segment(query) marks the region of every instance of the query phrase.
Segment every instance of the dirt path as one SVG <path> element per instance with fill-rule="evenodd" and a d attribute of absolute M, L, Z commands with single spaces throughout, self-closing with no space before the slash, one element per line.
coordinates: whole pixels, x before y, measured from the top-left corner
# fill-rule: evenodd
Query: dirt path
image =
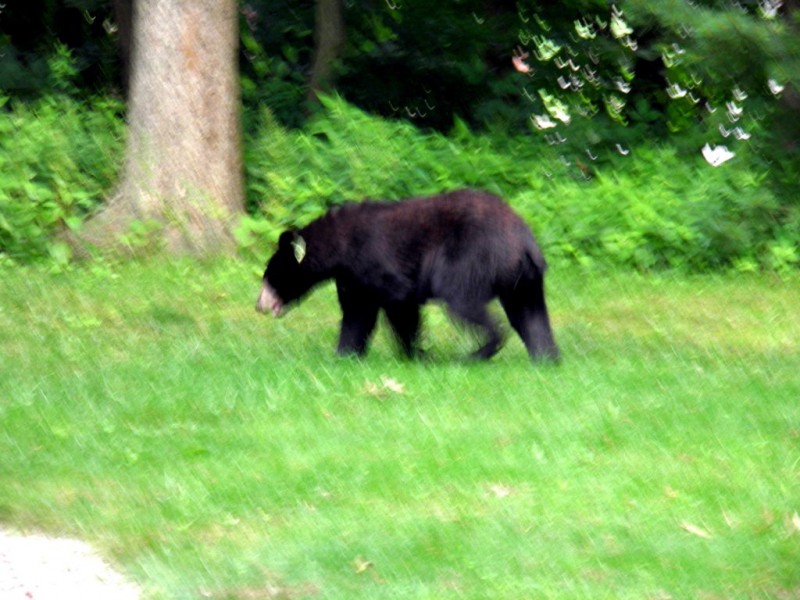
<path fill-rule="evenodd" d="M 87 544 L 76 540 L 49 537 L 42 535 L 22 535 L 0 530 L 0 599 L 8 600 L 139 600 L 141 593 L 136 586 L 128 582 L 99 557 L 97 553 Z"/>

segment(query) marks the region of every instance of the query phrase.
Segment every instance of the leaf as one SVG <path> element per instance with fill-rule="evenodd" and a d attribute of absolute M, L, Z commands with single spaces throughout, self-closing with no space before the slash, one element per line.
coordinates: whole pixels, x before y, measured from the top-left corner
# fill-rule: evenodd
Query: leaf
<path fill-rule="evenodd" d="M 70 247 L 65 242 L 55 242 L 48 249 L 50 255 L 54 262 L 59 266 L 64 266 L 68 264 L 72 257 L 72 252 Z"/>
<path fill-rule="evenodd" d="M 680 523 L 680 527 L 685 531 L 695 536 L 705 539 L 712 539 L 712 534 L 706 530 L 685 521 Z"/>
<path fill-rule="evenodd" d="M 794 514 L 790 517 L 789 522 L 789 526 L 790 534 L 800 534 L 800 516 L 798 512 L 794 512 Z"/>
<path fill-rule="evenodd" d="M 360 556 L 359 556 L 354 559 L 353 564 L 353 571 L 357 574 L 361 574 L 365 572 L 375 566 L 372 562 Z"/>
<path fill-rule="evenodd" d="M 381 378 L 381 382 L 384 388 L 389 391 L 396 394 L 400 394 L 404 393 L 404 385 L 399 382 L 393 378 L 384 376 Z"/>
<path fill-rule="evenodd" d="M 73 215 L 65 217 L 64 221 L 67 227 L 72 231 L 78 231 L 81 229 L 83 222 L 79 216 Z"/>
<path fill-rule="evenodd" d="M 404 385 L 393 378 L 382 375 L 379 384 L 367 381 L 364 385 L 364 391 L 368 394 L 377 398 L 384 398 L 390 394 L 403 394 L 405 390 Z"/>
<path fill-rule="evenodd" d="M 382 397 L 384 394 L 382 389 L 377 385 L 371 382 L 367 381 L 364 385 L 364 391 L 369 395 L 377 397 Z"/>
<path fill-rule="evenodd" d="M 503 498 L 507 497 L 511 495 L 513 490 L 509 487 L 501 484 L 494 484 L 489 487 L 489 490 L 498 498 Z"/>
<path fill-rule="evenodd" d="M 679 493 L 674 489 L 670 486 L 668 485 L 664 487 L 663 491 L 665 495 L 666 496 L 671 499 L 675 499 L 679 497 Z"/>
<path fill-rule="evenodd" d="M 226 527 L 233 527 L 240 524 L 241 520 L 233 514 L 229 513 L 225 513 L 221 519 L 220 524 Z"/>

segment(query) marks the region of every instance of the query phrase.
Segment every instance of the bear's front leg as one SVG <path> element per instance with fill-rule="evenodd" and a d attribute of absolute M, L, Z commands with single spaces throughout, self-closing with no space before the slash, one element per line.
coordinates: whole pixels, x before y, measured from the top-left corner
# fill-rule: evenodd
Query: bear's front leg
<path fill-rule="evenodd" d="M 411 358 L 419 353 L 418 342 L 420 322 L 420 306 L 415 302 L 407 302 L 405 303 L 393 304 L 385 306 L 385 313 L 399 343 L 401 349 L 407 357 Z"/>
<path fill-rule="evenodd" d="M 378 303 L 371 299 L 364 289 L 337 281 L 337 293 L 343 314 L 337 350 L 339 355 L 364 355 L 367 349 L 368 343 L 376 324 L 379 307 Z"/>

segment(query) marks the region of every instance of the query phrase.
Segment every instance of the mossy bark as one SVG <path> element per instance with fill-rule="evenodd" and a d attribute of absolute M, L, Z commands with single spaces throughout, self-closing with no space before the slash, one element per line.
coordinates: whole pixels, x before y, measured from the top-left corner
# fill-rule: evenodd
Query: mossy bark
<path fill-rule="evenodd" d="M 235 248 L 232 229 L 243 208 L 243 182 L 237 60 L 238 25 L 236 0 L 140 0 L 134 5 L 132 58 L 128 108 L 128 137 L 121 180 L 115 195 L 101 212 L 86 225 L 83 240 L 99 247 L 118 247 L 134 225 L 145 224 L 154 239 L 172 253 L 211 254 Z"/>

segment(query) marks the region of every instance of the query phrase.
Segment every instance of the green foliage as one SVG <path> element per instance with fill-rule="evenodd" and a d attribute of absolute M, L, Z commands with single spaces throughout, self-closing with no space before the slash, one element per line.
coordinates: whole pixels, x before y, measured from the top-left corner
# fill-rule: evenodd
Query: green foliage
<path fill-rule="evenodd" d="M 684 135 L 696 128 L 698 122 L 710 123 L 714 130 L 720 125 L 730 129 L 740 127 L 755 138 L 767 136 L 759 150 L 773 161 L 781 160 L 787 144 L 796 144 L 800 135 L 796 102 L 783 102 L 784 94 L 794 95 L 800 84 L 800 38 L 797 34 L 797 13 L 795 7 L 783 2 L 684 2 L 680 0 L 626 0 L 622 4 L 629 13 L 638 30 L 645 34 L 645 41 L 638 55 L 656 60 L 663 68 L 664 82 L 659 96 L 669 103 L 666 113 L 670 131 Z M 711 142 L 723 142 L 723 137 L 718 133 L 705 136 Z M 737 146 L 736 136 L 725 135 L 727 144 Z M 765 115 L 774 116 L 764 124 Z M 729 103 L 737 107 L 733 115 Z M 668 87 L 670 99 L 664 98 Z"/>
<path fill-rule="evenodd" d="M 38 98 L 56 92 L 66 92 L 85 98 L 103 91 L 119 89 L 121 85 L 120 37 L 113 3 L 106 0 L 39 0 L 33 3 L 3 3 L 0 18 L 0 88 L 16 98 Z"/>
<path fill-rule="evenodd" d="M 668 268 L 701 271 L 733 268 L 741 271 L 766 270 L 784 273 L 799 267 L 800 209 L 793 194 L 785 194 L 775 180 L 793 181 L 791 165 L 767 164 L 745 146 L 735 160 L 714 169 L 691 147 L 687 155 L 670 146 L 644 146 L 617 160 L 570 161 L 534 137 L 476 134 L 458 120 L 449 135 L 421 132 L 407 122 L 371 117 L 337 97 L 323 98 L 325 109 L 302 130 L 283 128 L 266 108 L 255 118 L 245 145 L 249 212 L 235 232 L 242 248 L 263 257 L 285 227 L 305 224 L 334 204 L 366 198 L 394 199 L 465 187 L 482 188 L 505 197 L 531 223 L 551 262 L 622 265 L 644 270 Z M 63 231 L 80 229 L 83 220 L 111 193 L 120 164 L 123 132 L 119 103 L 110 102 L 80 103 L 61 97 L 30 104 L 11 102 L 11 109 L 0 114 L 0 255 L 5 261 L 47 258 L 61 265 L 71 260 L 69 247 L 61 241 Z M 149 244 L 153 224 L 141 223 L 125 239 L 132 248 Z"/>
<path fill-rule="evenodd" d="M 450 138 L 434 133 L 422 133 L 409 123 L 370 116 L 336 97 L 322 99 L 327 111 L 316 117 L 302 131 L 289 131 L 280 126 L 268 111 L 263 111 L 256 135 L 248 140 L 246 156 L 249 206 L 277 228 L 268 235 L 274 240 L 279 228 L 306 222 L 319 215 L 329 206 L 346 201 L 367 198 L 388 199 L 427 194 L 463 186 L 481 187 L 500 193 L 506 182 L 519 182 L 527 179 L 538 149 L 530 146 L 526 140 L 506 141 L 506 146 L 493 144 L 489 138 L 473 136 L 463 123 L 458 122 Z M 525 159 L 514 155 L 514 149 L 527 152 Z"/>
<path fill-rule="evenodd" d="M 120 117 L 122 106 L 116 101 L 98 100 L 88 105 L 63 97 L 51 97 L 29 104 L 14 101 L 10 109 L 0 113 L 0 255 L 25 259 L 50 256 L 59 263 L 69 259 L 69 248 L 57 241 L 59 232 L 79 229 L 84 218 L 103 201 L 112 188 L 119 167 L 122 150 L 123 125 Z"/>
<path fill-rule="evenodd" d="M 376 2 L 357 0 L 342 3 L 347 28 L 344 48 L 333 66 L 337 76 L 335 89 L 353 103 L 371 113 L 408 119 L 420 126 L 446 132 L 456 117 L 475 125 L 500 122 L 517 126 L 527 118 L 515 86 L 509 53 L 516 43 L 517 10 L 513 3 L 495 3 L 490 7 L 480 0 L 438 3 L 434 8 L 425 0 L 405 0 L 401 2 Z M 250 109 L 265 103 L 283 125 L 297 126 L 303 124 L 311 112 L 305 101 L 314 44 L 314 3 L 277 3 L 266 0 L 249 0 L 243 8 L 242 47 L 243 98 Z"/>
<path fill-rule="evenodd" d="M 583 264 L 610 262 L 642 269 L 674 268 L 702 271 L 736 268 L 747 270 L 747 265 L 782 271 L 797 265 L 796 248 L 800 242 L 795 225 L 800 214 L 800 208 L 780 201 L 768 184 L 769 171 L 753 167 L 712 169 L 699 158 L 682 156 L 668 148 L 643 148 L 631 159 L 606 168 L 594 179 L 579 185 L 562 181 L 555 183 L 548 194 L 522 192 L 511 200 L 538 226 L 539 236 L 553 258 L 571 259 Z"/>
<path fill-rule="evenodd" d="M 514 62 L 523 95 L 526 99 L 534 128 L 542 131 L 540 135 L 561 144 L 567 142 L 581 154 L 587 148 L 595 154 L 626 137 L 625 128 L 631 123 L 630 114 L 643 119 L 636 124 L 642 125 L 649 116 L 645 106 L 651 98 L 639 96 L 640 110 L 632 113 L 626 107 L 631 93 L 636 86 L 637 45 L 631 36 L 633 31 L 616 5 L 604 3 L 589 3 L 571 7 L 566 14 L 561 6 L 530 2 L 521 4 L 532 16 L 524 18 L 521 13 L 518 26 L 520 42 L 515 53 Z"/>
<path fill-rule="evenodd" d="M 48 64 L 52 89 L 59 94 L 73 94 L 77 91 L 76 82 L 76 78 L 79 72 L 74 59 L 68 47 L 62 44 L 57 43 L 53 52 L 48 58 Z"/>
<path fill-rule="evenodd" d="M 537 2 L 519 4 L 531 13 L 530 19 L 520 14 L 520 45 L 514 55 L 522 94 L 527 98 L 531 117 L 540 137 L 561 148 L 561 152 L 571 161 L 590 152 L 593 161 L 606 159 L 622 146 L 635 149 L 654 143 L 668 143 L 683 153 L 700 153 L 706 146 L 709 163 L 717 165 L 735 155 L 756 153 L 773 164 L 766 183 L 778 195 L 794 194 L 788 181 L 796 181 L 797 161 L 791 152 L 800 136 L 797 114 L 796 90 L 800 77 L 800 37 L 791 19 L 793 7 L 780 2 L 685 2 L 681 0 L 627 0 L 616 3 L 569 3 L 569 8 Z"/>
<path fill-rule="evenodd" d="M 515 28 L 518 18 L 516 3 L 488 3 L 478 0 L 436 3 L 435 8 L 426 0 L 404 0 L 400 2 L 362 2 L 344 3 L 348 32 L 347 44 L 341 61 L 336 89 L 350 101 L 371 113 L 409 120 L 420 126 L 443 132 L 450 128 L 455 118 L 464 120 L 474 127 L 502 124 L 518 127 L 528 116 L 520 110 L 522 102 L 512 82 L 515 74 L 511 66 L 511 51 L 518 42 Z"/>
<path fill-rule="evenodd" d="M 369 116 L 337 98 L 324 99 L 327 110 L 302 131 L 286 131 L 265 110 L 258 135 L 249 140 L 247 158 L 249 203 L 254 216 L 243 222 L 239 241 L 255 251 L 274 241 L 284 227 L 307 223 L 335 203 L 366 198 L 394 199 L 463 187 L 478 187 L 503 195 L 530 222 L 551 261 L 622 265 L 642 269 L 673 268 L 700 271 L 732 268 L 785 271 L 798 265 L 800 207 L 790 198 L 781 197 L 770 184 L 775 172 L 744 151 L 736 161 L 714 169 L 696 152 L 681 154 L 669 146 L 642 147 L 629 157 L 603 163 L 587 176 L 573 163 L 565 163 L 555 150 L 527 138 L 475 135 L 459 122 L 449 136 L 422 133 L 406 123 Z"/>
<path fill-rule="evenodd" d="M 240 40 L 241 44 L 240 71 L 241 92 L 244 105 L 252 111 L 258 106 L 269 106 L 271 111 L 282 124 L 297 127 L 303 123 L 306 117 L 307 74 L 313 42 L 313 7 L 311 2 L 304 6 L 258 2 L 243 6 L 240 22 Z"/>

